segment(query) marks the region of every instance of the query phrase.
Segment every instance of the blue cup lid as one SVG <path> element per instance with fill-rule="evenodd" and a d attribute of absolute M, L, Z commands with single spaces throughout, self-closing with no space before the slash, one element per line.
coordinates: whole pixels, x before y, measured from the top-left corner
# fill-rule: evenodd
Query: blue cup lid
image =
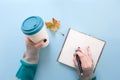
<path fill-rule="evenodd" d="M 44 24 L 44 22 L 41 17 L 36 16 L 32 16 L 24 20 L 24 22 L 22 24 L 21 28 L 24 34 L 28 35 L 32 35 L 36 33 L 41 30 Z"/>

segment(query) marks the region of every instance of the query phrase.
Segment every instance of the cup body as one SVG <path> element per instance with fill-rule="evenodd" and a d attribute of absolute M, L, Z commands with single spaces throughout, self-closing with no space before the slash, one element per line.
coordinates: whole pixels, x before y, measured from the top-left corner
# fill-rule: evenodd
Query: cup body
<path fill-rule="evenodd" d="M 49 43 L 49 38 L 48 34 L 46 30 L 46 27 L 44 26 L 44 22 L 41 17 L 36 16 L 32 16 L 28 18 L 24 20 L 24 21 L 21 27 L 23 33 L 27 36 L 29 36 L 27 37 L 35 43 L 37 43 L 41 40 L 46 39 L 46 43 L 45 41 L 43 47 L 46 47 Z"/>

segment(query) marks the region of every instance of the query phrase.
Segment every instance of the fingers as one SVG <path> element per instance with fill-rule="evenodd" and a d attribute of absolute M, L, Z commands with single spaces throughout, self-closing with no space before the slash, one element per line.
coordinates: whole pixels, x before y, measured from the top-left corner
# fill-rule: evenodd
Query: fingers
<path fill-rule="evenodd" d="M 26 44 L 29 44 L 33 46 L 36 44 L 34 43 L 27 37 L 26 38 Z"/>
<path fill-rule="evenodd" d="M 90 48 L 89 46 L 86 48 L 87 52 L 87 58 L 86 56 L 87 60 L 88 64 L 87 62 L 88 65 L 88 68 L 91 68 L 93 64 L 93 61 Z"/>
<path fill-rule="evenodd" d="M 73 57 L 73 61 L 75 65 L 75 66 L 79 66 L 78 65 L 76 58 L 76 54 L 74 54 Z"/>
<path fill-rule="evenodd" d="M 78 51 L 83 53 L 83 52 L 79 46 L 76 51 L 77 53 Z"/>
<path fill-rule="evenodd" d="M 41 48 L 42 47 L 44 43 L 44 38 L 43 40 L 40 40 L 40 42 L 39 42 L 33 46 L 37 47 L 35 48 Z"/>
<path fill-rule="evenodd" d="M 41 48 L 43 46 L 44 42 L 48 41 L 45 39 L 40 40 L 38 43 L 35 43 L 27 37 L 26 38 L 26 44 L 28 44 L 34 46 L 36 48 Z"/>
<path fill-rule="evenodd" d="M 88 56 L 89 56 L 92 61 L 92 57 L 90 47 L 88 45 L 87 50 Z"/>
<path fill-rule="evenodd" d="M 84 70 L 85 70 L 92 67 L 93 62 L 91 54 L 90 47 L 89 46 L 87 47 L 88 48 L 82 49 L 79 47 L 77 48 L 76 53 L 79 57 L 81 61 L 81 65 L 83 69 Z M 75 58 L 76 57 L 73 58 L 74 64 L 76 64 L 76 60 L 74 60 Z"/>
<path fill-rule="evenodd" d="M 83 50 L 80 49 L 82 48 L 78 47 L 76 51 L 76 53 L 80 58 L 84 57 L 85 53 L 84 55 Z"/>

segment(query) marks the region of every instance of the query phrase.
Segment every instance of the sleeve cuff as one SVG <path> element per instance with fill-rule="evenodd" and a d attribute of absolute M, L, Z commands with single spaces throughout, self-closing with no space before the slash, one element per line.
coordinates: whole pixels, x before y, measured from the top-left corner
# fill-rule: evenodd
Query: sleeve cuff
<path fill-rule="evenodd" d="M 18 71 L 16 75 L 17 78 L 21 80 L 34 80 L 35 72 L 36 74 L 37 64 L 31 64 L 27 63 L 22 60 L 21 59 L 21 64 L 22 64 Z"/>

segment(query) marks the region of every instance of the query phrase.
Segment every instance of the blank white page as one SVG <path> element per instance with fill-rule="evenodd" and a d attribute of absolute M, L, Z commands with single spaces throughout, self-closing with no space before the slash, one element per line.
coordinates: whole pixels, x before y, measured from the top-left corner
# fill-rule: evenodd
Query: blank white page
<path fill-rule="evenodd" d="M 72 29 L 69 29 L 69 30 L 68 34 L 64 43 L 60 54 L 58 58 L 58 62 L 62 63 L 71 67 L 75 67 L 73 61 L 73 53 L 74 55 L 76 48 L 77 50 L 78 45 L 80 47 L 87 46 L 85 47 L 89 46 L 91 50 L 91 54 L 93 59 L 94 65 L 94 70 L 96 66 L 100 57 L 105 44 L 105 41 L 101 40 L 96 38 L 83 33 L 77 31 Z"/>

